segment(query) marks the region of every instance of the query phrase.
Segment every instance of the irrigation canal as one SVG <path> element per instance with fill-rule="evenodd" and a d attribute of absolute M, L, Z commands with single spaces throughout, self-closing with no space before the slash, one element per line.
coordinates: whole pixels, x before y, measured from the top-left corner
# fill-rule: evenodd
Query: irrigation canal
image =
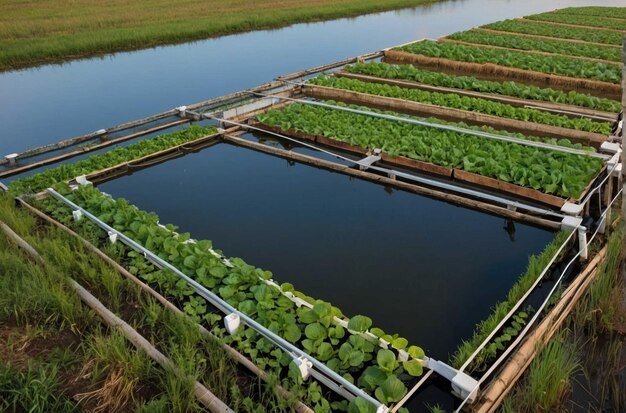
<path fill-rule="evenodd" d="M 256 86 L 282 75 L 426 37 L 434 38 L 494 21 L 565 7 L 587 5 L 588 0 L 452 0 L 412 8 L 324 22 L 294 25 L 279 30 L 259 31 L 201 41 L 75 61 L 60 65 L 50 65 L 0 74 L 0 155 L 23 150 L 108 127 L 170 109 Z M 593 3 L 598 6 L 623 6 L 623 0 L 601 0 Z"/>

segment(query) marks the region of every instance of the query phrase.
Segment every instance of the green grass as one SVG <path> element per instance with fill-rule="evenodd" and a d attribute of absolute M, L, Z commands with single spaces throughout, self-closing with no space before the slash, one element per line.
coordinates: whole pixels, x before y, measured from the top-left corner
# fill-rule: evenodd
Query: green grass
<path fill-rule="evenodd" d="M 549 412 L 558 411 L 571 387 L 574 375 L 581 370 L 581 348 L 575 343 L 568 341 L 568 332 L 563 330 L 554 336 L 547 345 L 532 362 L 526 374 L 522 385 L 517 387 L 515 392 L 506 398 L 500 411 L 504 413 L 523 412 Z"/>
<path fill-rule="evenodd" d="M 624 304 L 623 289 L 624 288 L 622 275 L 620 270 L 621 258 L 621 247 L 623 234 L 620 226 L 609 239 L 606 259 L 599 269 L 598 276 L 591 284 L 585 298 L 576 308 L 574 315 L 580 325 L 584 325 L 590 330 L 596 332 L 612 332 L 626 329 L 626 308 Z M 622 213 L 618 209 L 616 213 Z"/>
<path fill-rule="evenodd" d="M 0 359 L 0 412 L 13 412 L 46 413 L 52 412 L 61 413 L 73 413 L 82 411 L 75 402 L 60 393 L 59 368 L 58 363 L 52 363 L 41 365 L 29 362 L 25 368 L 20 369 Z"/>
<path fill-rule="evenodd" d="M 231 33 L 284 26 L 292 23 L 336 18 L 414 6 L 435 0 L 239 0 L 232 1 L 214 0 L 187 0 L 183 2 L 174 2 L 163 0 L 147 0 L 132 2 L 120 0 L 107 0 L 101 1 L 77 0 L 70 3 L 62 0 L 43 0 L 35 2 L 26 2 L 19 0 L 7 0 L 0 3 L 0 70 L 8 70 L 70 59 L 213 37 Z"/>

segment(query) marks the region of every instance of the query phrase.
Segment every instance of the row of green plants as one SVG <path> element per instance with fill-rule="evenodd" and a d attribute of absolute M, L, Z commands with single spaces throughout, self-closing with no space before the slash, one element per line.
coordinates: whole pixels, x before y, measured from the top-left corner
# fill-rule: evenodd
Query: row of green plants
<path fill-rule="evenodd" d="M 510 32 L 559 38 L 576 40 L 613 45 L 621 45 L 623 40 L 623 35 L 617 32 L 562 26 L 555 26 L 548 23 L 544 23 L 537 21 L 529 22 L 510 19 L 481 26 L 484 28 L 495 30 Z"/>
<path fill-rule="evenodd" d="M 572 91 L 568 92 L 547 88 L 543 88 L 510 81 L 506 82 L 498 82 L 482 80 L 468 76 L 458 76 L 419 69 L 412 65 L 404 64 L 400 65 L 377 62 L 369 62 L 367 63 L 358 63 L 346 66 L 344 70 L 351 73 L 373 76 L 390 79 L 407 80 L 437 86 L 461 89 L 485 93 L 491 93 L 532 100 L 552 102 L 577 106 L 618 113 L 621 109 L 621 103 L 617 101 L 588 95 Z"/>
<path fill-rule="evenodd" d="M 525 36 L 507 35 L 498 34 L 479 30 L 471 30 L 455 33 L 447 37 L 450 39 L 471 43 L 525 50 L 533 50 L 552 53 L 608 60 L 621 62 L 621 49 L 610 46 L 604 47 L 596 45 L 570 42 L 562 40 L 553 40 L 533 38 Z"/>
<path fill-rule="evenodd" d="M 10 185 L 11 190 L 17 193 L 38 192 L 57 183 L 66 181 L 79 176 L 127 162 L 179 145 L 184 144 L 218 132 L 216 128 L 193 125 L 182 130 L 160 135 L 156 137 L 142 140 L 136 143 L 123 147 L 119 147 L 101 154 L 93 155 L 81 161 L 69 164 L 64 164 L 37 174 L 15 180 Z"/>
<path fill-rule="evenodd" d="M 390 156 L 404 156 L 446 167 L 455 168 L 565 197 L 578 197 L 591 179 L 598 173 L 602 166 L 602 160 L 590 156 L 569 154 L 472 136 L 399 121 L 395 121 L 304 104 L 293 104 L 283 109 L 271 111 L 257 117 L 262 123 L 279 128 L 284 131 L 295 130 L 309 134 L 316 134 L 369 149 L 380 148 Z M 364 109 L 360 107 L 331 102 L 337 105 Z"/>
<path fill-rule="evenodd" d="M 402 51 L 437 58 L 444 58 L 464 62 L 485 64 L 490 63 L 508 67 L 578 78 L 582 78 L 620 84 L 622 68 L 617 64 L 611 64 L 586 61 L 580 59 L 557 56 L 549 56 L 504 50 L 470 46 L 450 43 L 430 41 L 426 40 L 413 43 L 396 49 Z"/>
<path fill-rule="evenodd" d="M 535 282 L 569 236 L 569 232 L 561 231 L 555 237 L 540 254 L 530 256 L 527 269 L 509 291 L 505 299 L 495 305 L 490 316 L 477 325 L 471 338 L 462 342 L 449 360 L 452 366 L 459 368 L 468 360 L 471 355 L 498 325 Z M 488 361 L 494 358 L 497 354 L 511 338 L 518 334 L 526 320 L 531 310 L 527 309 L 516 314 L 511 322 L 503 329 L 502 334 L 494 338 L 475 358 L 467 367 L 467 371 L 473 371 L 485 366 Z M 559 261 L 559 257 L 554 262 Z"/>
<path fill-rule="evenodd" d="M 622 7 L 613 7 L 591 6 L 585 7 L 577 7 L 565 8 L 553 11 L 552 14 L 576 15 L 595 16 L 618 18 L 626 19 L 626 8 Z"/>
<path fill-rule="evenodd" d="M 595 27 L 618 30 L 626 30 L 626 21 L 623 21 L 605 18 L 597 16 L 581 15 L 576 15 L 548 12 L 525 17 L 528 19 L 550 22 L 570 24 Z"/>
<path fill-rule="evenodd" d="M 44 224 L 29 212 L 15 206 L 15 200 L 10 195 L 0 194 L 0 219 L 14 230 L 41 255 L 45 264 L 34 260 L 0 231 L 0 267 L 4 270 L 0 282 L 0 324 L 13 326 L 10 338 L 4 335 L 0 341 L 0 411 L 41 413 L 78 411 L 166 413 L 193 413 L 207 411 L 195 398 L 193 385 L 198 380 L 235 411 L 253 413 L 285 413 L 293 411 L 293 401 L 278 397 L 272 385 L 244 372 L 215 339 L 201 334 L 191 321 L 170 311 L 84 246 L 79 239 L 52 226 Z M 109 309 L 130 324 L 192 379 L 185 379 L 168 369 L 161 368 L 143 350 L 135 348 L 120 332 L 102 326 L 100 318 L 85 305 L 68 283 L 68 275 L 88 290 Z M 123 249 L 120 244 L 102 243 L 101 250 L 118 260 Z M 32 342 L 34 351 L 23 351 Z M 89 228 L 91 237 L 98 233 Z"/>
<path fill-rule="evenodd" d="M 309 80 L 309 83 L 316 85 L 387 97 L 396 98 L 445 107 L 470 111 L 516 120 L 525 121 L 607 135 L 611 133 L 611 125 L 607 122 L 599 122 L 584 118 L 572 118 L 539 110 L 513 106 L 506 104 L 485 99 L 471 97 L 450 93 L 431 92 L 410 88 L 402 88 L 398 86 L 369 82 L 349 78 L 324 75 Z"/>
<path fill-rule="evenodd" d="M 277 334 L 308 352 L 331 368 L 387 404 L 399 401 L 407 392 L 406 384 L 422 374 L 422 365 L 417 359 L 424 357 L 423 350 L 415 346 L 410 346 L 405 338 L 386 334 L 380 329 L 372 328 L 372 320 L 364 316 L 354 316 L 348 320 L 347 330 L 335 321 L 335 317 L 346 319 L 341 311 L 330 304 L 307 296 L 295 290 L 291 284 L 282 284 L 279 289 L 265 281 L 273 279 L 272 273 L 252 266 L 237 258 L 229 259 L 233 266 L 229 267 L 211 252 L 211 241 L 191 241 L 189 234 L 176 234 L 172 225 L 160 226 L 157 215 L 140 210 L 123 199 L 114 200 L 91 186 L 85 186 L 73 191 L 62 189 L 68 197 L 123 233 L 159 255 L 237 308 Z M 184 282 L 171 272 L 157 269 L 140 254 L 130 251 L 126 257 L 128 267 L 133 272 L 173 298 L 185 312 L 197 321 L 206 323 L 213 333 L 252 359 L 258 366 L 299 383 L 301 379 L 298 372 L 294 371 L 291 357 L 260 336 L 252 328 L 242 327 L 233 337 L 226 333 L 222 321 L 222 315 L 217 313 Z M 325 399 L 316 397 L 319 402 L 314 405 L 316 411 L 347 410 L 357 412 L 368 412 L 371 405 L 359 399 L 351 403 L 339 402 L 330 403 Z M 40 205 L 46 212 L 65 223 L 73 226 L 71 209 L 49 198 Z M 311 308 L 298 306 L 284 294 L 288 292 L 311 304 Z M 381 339 L 389 343 L 389 349 L 378 347 Z"/>

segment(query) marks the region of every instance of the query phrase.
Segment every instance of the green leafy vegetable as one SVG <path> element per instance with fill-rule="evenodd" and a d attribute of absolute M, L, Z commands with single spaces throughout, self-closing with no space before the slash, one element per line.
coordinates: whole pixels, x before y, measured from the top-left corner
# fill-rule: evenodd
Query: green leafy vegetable
<path fill-rule="evenodd" d="M 622 69 L 619 64 L 601 63 L 572 58 L 557 56 L 548 56 L 505 50 L 461 45 L 452 43 L 429 41 L 421 41 L 397 48 L 397 50 L 432 57 L 449 59 L 458 61 L 483 64 L 490 63 L 509 67 L 577 78 L 582 78 L 602 81 L 617 84 L 621 83 L 621 73 Z"/>

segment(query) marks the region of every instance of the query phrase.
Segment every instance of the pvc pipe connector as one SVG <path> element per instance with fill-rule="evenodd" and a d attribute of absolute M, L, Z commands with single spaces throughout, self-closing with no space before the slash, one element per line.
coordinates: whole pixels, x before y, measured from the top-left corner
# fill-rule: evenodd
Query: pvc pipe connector
<path fill-rule="evenodd" d="M 110 231 L 109 230 L 108 235 L 109 239 L 111 243 L 112 244 L 113 244 L 117 241 L 118 235 L 116 232 Z"/>
<path fill-rule="evenodd" d="M 622 163 L 618 163 L 612 171 L 611 177 L 619 177 L 621 176 L 622 168 Z"/>
<path fill-rule="evenodd" d="M 17 164 L 17 160 L 18 154 L 16 153 L 13 153 L 6 155 L 5 158 L 8 162 L 10 166 L 14 166 Z"/>
<path fill-rule="evenodd" d="M 80 175 L 82 176 L 77 176 L 75 179 L 76 182 L 81 186 L 91 185 L 93 183 L 87 179 L 85 175 Z"/>
<path fill-rule="evenodd" d="M 312 363 L 307 359 L 301 356 L 297 358 L 293 359 L 293 362 L 298 368 L 302 379 L 305 381 L 309 378 L 311 373 L 310 371 L 312 368 Z"/>
<path fill-rule="evenodd" d="M 468 399 L 468 403 L 473 403 L 478 395 L 479 388 L 478 381 L 465 373 L 457 370 L 443 362 L 429 358 L 426 367 L 434 371 L 451 382 L 452 388 L 452 393 L 456 396 L 462 399 Z"/>
<path fill-rule="evenodd" d="M 83 215 L 82 211 L 78 210 L 74 210 L 72 213 L 73 217 L 75 221 L 80 221 L 82 219 Z"/>
<path fill-rule="evenodd" d="M 178 110 L 179 113 L 178 113 L 180 117 L 185 117 L 186 115 L 187 106 L 180 106 L 175 109 Z"/>
<path fill-rule="evenodd" d="M 620 145 L 618 143 L 604 142 L 601 144 L 600 151 L 611 154 L 613 154 L 617 153 L 620 149 Z"/>
<path fill-rule="evenodd" d="M 561 208 L 561 212 L 562 212 L 567 215 L 574 216 L 579 216 L 583 212 L 584 206 L 585 205 L 568 202 L 566 202 Z"/>
<path fill-rule="evenodd" d="M 582 218 L 578 217 L 570 216 L 566 216 L 562 219 L 561 226 L 561 230 L 565 230 L 572 231 L 576 229 L 582 222 Z"/>
<path fill-rule="evenodd" d="M 224 321 L 225 327 L 227 331 L 231 336 L 236 334 L 240 325 L 240 317 L 238 314 L 232 313 L 224 317 Z"/>
<path fill-rule="evenodd" d="M 106 129 L 100 129 L 95 132 L 96 135 L 103 135 L 107 133 Z"/>

